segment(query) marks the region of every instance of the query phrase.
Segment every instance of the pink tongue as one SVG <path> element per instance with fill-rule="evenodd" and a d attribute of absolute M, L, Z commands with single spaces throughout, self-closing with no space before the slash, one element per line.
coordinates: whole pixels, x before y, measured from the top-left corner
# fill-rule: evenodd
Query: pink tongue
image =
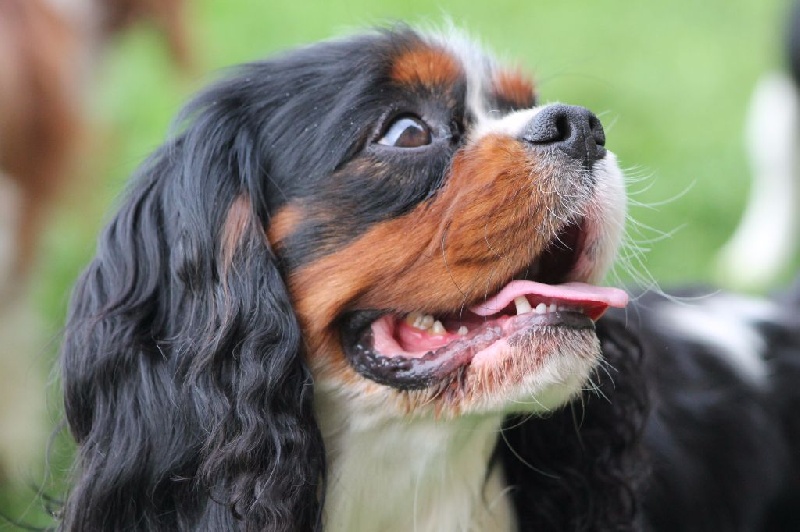
<path fill-rule="evenodd" d="M 517 280 L 511 282 L 496 295 L 484 302 L 469 309 L 474 313 L 481 316 L 487 316 L 498 313 L 507 307 L 518 296 L 530 296 L 550 302 L 562 302 L 567 304 L 608 306 L 621 308 L 626 306 L 628 302 L 628 296 L 626 292 L 617 288 L 601 287 L 576 282 L 553 285 L 528 281 Z"/>

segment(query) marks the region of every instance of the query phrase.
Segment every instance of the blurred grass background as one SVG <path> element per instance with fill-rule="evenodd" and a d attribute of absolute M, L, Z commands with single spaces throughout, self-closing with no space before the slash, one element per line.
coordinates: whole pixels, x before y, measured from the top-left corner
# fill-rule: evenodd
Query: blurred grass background
<path fill-rule="evenodd" d="M 782 65 L 782 40 L 787 4 L 781 0 L 674 0 L 670 2 L 496 0 L 489 2 L 401 0 L 370 3 L 364 0 L 268 2 L 261 0 L 196 0 L 190 5 L 191 27 L 195 50 L 195 73 L 179 74 L 168 58 L 161 42 L 153 30 L 143 27 L 127 34 L 105 57 L 91 86 L 90 105 L 95 125 L 94 138 L 81 166 L 85 186 L 65 199 L 48 234 L 34 282 L 36 304 L 48 322 L 54 353 L 72 281 L 93 253 L 95 236 L 131 171 L 162 141 L 171 119 L 188 96 L 230 65 L 263 57 L 275 51 L 394 20 L 437 26 L 449 18 L 502 57 L 535 74 L 543 101 L 561 101 L 587 106 L 599 114 L 606 128 L 609 146 L 630 177 L 631 216 L 651 229 L 631 236 L 647 249 L 644 265 L 633 264 L 640 276 L 646 268 L 662 286 L 689 281 L 713 281 L 712 257 L 734 228 L 744 204 L 750 177 L 742 145 L 742 133 L 749 96 L 759 75 Z M 7 492 L 0 493 L 0 510 L 35 523 L 45 523 L 33 491 Z M 32 483 L 52 487 L 56 495 L 70 460 L 70 446 L 61 439 L 49 468 L 55 479 L 32 473 Z M 51 418 L 59 418 L 56 384 Z M 633 277 L 621 271 L 622 281 Z"/>

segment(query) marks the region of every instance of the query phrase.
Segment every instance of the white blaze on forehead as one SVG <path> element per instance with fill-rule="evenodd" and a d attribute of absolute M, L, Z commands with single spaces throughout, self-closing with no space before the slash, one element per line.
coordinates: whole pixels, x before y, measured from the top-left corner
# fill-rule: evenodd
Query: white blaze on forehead
<path fill-rule="evenodd" d="M 469 37 L 463 31 L 451 26 L 445 33 L 428 33 L 427 38 L 431 44 L 442 47 L 458 60 L 464 71 L 467 83 L 466 94 L 466 108 L 474 121 L 470 135 L 473 139 L 489 133 L 501 133 L 516 137 L 525 126 L 543 107 L 527 109 L 505 114 L 492 107 L 488 96 L 492 91 L 492 84 L 502 66 L 475 40 Z"/>
<path fill-rule="evenodd" d="M 516 138 L 520 136 L 526 125 L 530 123 L 537 114 L 547 106 L 543 106 L 510 113 L 504 116 L 488 114 L 482 117 L 477 121 L 470 134 L 472 139 L 474 140 L 489 134 L 501 134 Z"/>
<path fill-rule="evenodd" d="M 498 69 L 497 63 L 484 49 L 477 41 L 467 36 L 465 32 L 450 25 L 446 32 L 440 33 L 431 33 L 426 36 L 431 44 L 442 47 L 450 52 L 460 63 L 463 67 L 467 83 L 466 94 L 466 105 L 468 112 L 480 122 L 491 113 L 486 98 L 494 72 Z"/>

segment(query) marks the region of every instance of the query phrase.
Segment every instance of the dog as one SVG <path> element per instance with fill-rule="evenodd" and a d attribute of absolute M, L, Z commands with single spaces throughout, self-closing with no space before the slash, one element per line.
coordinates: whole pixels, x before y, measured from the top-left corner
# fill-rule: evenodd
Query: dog
<path fill-rule="evenodd" d="M 74 483 L 59 514 L 61 530 L 704 530 L 786 530 L 798 513 L 799 289 L 781 299 L 760 301 L 713 292 L 693 305 L 651 294 L 633 298 L 620 289 L 599 285 L 618 252 L 626 214 L 624 178 L 597 116 L 583 107 L 538 102 L 534 82 L 517 69 L 503 66 L 456 30 L 437 34 L 400 26 L 305 47 L 245 66 L 200 94 L 177 119 L 175 133 L 139 168 L 72 295 L 60 358 L 66 420 L 79 449 Z"/>

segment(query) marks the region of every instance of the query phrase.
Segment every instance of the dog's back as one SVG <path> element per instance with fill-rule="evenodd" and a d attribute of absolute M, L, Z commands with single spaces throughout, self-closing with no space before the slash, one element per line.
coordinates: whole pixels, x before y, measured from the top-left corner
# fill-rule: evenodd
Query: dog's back
<path fill-rule="evenodd" d="M 642 502 L 650 527 L 656 530 L 794 530 L 800 528 L 800 490 L 798 470 L 800 455 L 800 354 L 800 285 L 787 295 L 771 299 L 758 299 L 702 288 L 686 290 L 669 299 L 652 293 L 641 297 L 625 314 L 614 317 L 636 332 L 642 345 L 644 379 L 648 384 L 650 411 L 644 434 L 645 451 L 652 468 L 652 475 L 645 485 Z"/>

